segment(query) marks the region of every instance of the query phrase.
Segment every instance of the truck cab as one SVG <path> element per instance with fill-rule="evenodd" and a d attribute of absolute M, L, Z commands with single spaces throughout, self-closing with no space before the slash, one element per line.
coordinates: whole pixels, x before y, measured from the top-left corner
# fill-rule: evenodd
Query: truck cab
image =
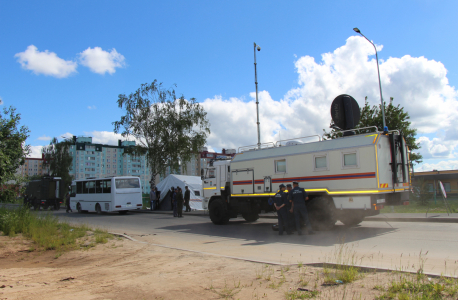
<path fill-rule="evenodd" d="M 203 195 L 204 199 L 202 205 L 203 209 L 208 209 L 209 199 L 217 195 L 230 195 L 230 160 L 222 160 L 220 161 L 216 161 L 208 168 L 204 169 L 204 173 L 202 177 Z"/>

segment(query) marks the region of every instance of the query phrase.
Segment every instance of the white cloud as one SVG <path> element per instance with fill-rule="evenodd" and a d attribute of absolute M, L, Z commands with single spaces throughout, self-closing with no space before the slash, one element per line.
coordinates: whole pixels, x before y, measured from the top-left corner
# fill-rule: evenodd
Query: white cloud
<path fill-rule="evenodd" d="M 71 133 L 67 132 L 65 133 L 60 135 L 60 138 L 65 138 L 63 139 L 68 138 L 69 138 L 71 139 L 74 135 Z"/>
<path fill-rule="evenodd" d="M 92 72 L 100 74 L 104 74 L 107 72 L 111 74 L 115 73 L 117 68 L 123 67 L 125 64 L 125 60 L 124 56 L 117 52 L 114 48 L 109 52 L 103 50 L 99 47 L 89 48 L 80 53 L 80 60 L 81 64 L 89 68 Z"/>
<path fill-rule="evenodd" d="M 374 49 L 363 37 L 354 36 L 348 38 L 345 44 L 331 53 L 324 53 L 318 63 L 310 56 L 300 57 L 294 62 L 298 76 L 298 86 L 286 92 L 284 98 L 277 101 L 271 98 L 268 91 L 259 92 L 261 133 L 262 142 L 274 141 L 282 139 L 321 134 L 323 129 L 328 130 L 330 119 L 330 106 L 334 98 L 342 93 L 352 95 L 362 107 L 366 95 L 371 105 L 380 104 L 378 80 Z M 400 104 L 410 115 L 413 127 L 418 129 L 424 159 L 457 157 L 454 152 L 458 141 L 458 95 L 454 87 L 450 86 L 446 77 L 447 71 L 442 63 L 422 57 L 413 57 L 406 55 L 400 58 L 391 57 L 380 63 L 380 70 L 384 99 L 388 100 L 393 96 L 395 105 Z M 212 132 L 208 139 L 208 144 L 216 148 L 236 148 L 243 145 L 257 144 L 255 96 L 252 92 L 249 101 L 239 98 L 224 99 L 219 95 L 201 102 L 208 114 Z M 442 131 L 444 135 L 431 139 L 423 135 Z M 384 46 L 378 45 L 377 50 L 382 50 Z"/>
<path fill-rule="evenodd" d="M 95 110 L 96 108 L 96 106 L 94 105 L 92 106 L 88 106 L 88 109 L 91 110 Z"/>
<path fill-rule="evenodd" d="M 56 53 L 45 50 L 44 52 L 40 52 L 34 45 L 29 45 L 25 51 L 14 55 L 18 58 L 18 61 L 24 69 L 30 70 L 37 74 L 42 74 L 51 76 L 59 78 L 64 78 L 75 72 L 77 67 L 77 63 L 72 61 L 67 61 L 57 56 Z"/>
<path fill-rule="evenodd" d="M 458 160 L 449 160 L 447 161 L 441 161 L 437 163 L 423 163 L 423 164 L 419 166 L 414 168 L 414 172 L 430 171 L 435 170 L 441 171 L 442 170 L 457 170 L 458 168 Z"/>
<path fill-rule="evenodd" d="M 41 158 L 42 156 L 42 150 L 43 146 L 31 146 L 30 149 L 31 151 L 28 156 L 30 158 Z"/>
<path fill-rule="evenodd" d="M 51 139 L 51 137 L 44 135 L 42 136 L 37 138 L 37 140 L 46 141 L 50 141 Z"/>
<path fill-rule="evenodd" d="M 85 136 L 91 136 L 92 138 L 92 142 L 95 143 L 113 145 L 118 145 L 118 140 L 123 140 L 121 141 L 127 140 L 120 135 L 122 134 L 115 134 L 114 132 L 102 131 L 93 131 L 91 132 L 84 132 Z"/>

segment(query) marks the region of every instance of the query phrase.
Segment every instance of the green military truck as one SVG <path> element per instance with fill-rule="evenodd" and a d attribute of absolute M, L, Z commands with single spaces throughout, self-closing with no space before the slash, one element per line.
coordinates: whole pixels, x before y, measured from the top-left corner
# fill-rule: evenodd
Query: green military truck
<path fill-rule="evenodd" d="M 33 180 L 29 182 L 25 192 L 28 198 L 28 204 L 36 210 L 42 207 L 46 210 L 49 208 L 51 208 L 55 210 L 59 210 L 61 205 L 64 201 L 65 192 L 64 188 L 64 184 L 63 180 L 59 177 L 44 177 L 38 180 Z"/>

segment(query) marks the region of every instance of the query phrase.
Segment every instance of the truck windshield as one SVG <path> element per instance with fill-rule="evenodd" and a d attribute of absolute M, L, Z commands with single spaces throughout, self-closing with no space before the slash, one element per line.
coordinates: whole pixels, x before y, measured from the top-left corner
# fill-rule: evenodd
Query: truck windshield
<path fill-rule="evenodd" d="M 215 178 L 215 168 L 207 168 L 205 174 L 205 178 Z"/>

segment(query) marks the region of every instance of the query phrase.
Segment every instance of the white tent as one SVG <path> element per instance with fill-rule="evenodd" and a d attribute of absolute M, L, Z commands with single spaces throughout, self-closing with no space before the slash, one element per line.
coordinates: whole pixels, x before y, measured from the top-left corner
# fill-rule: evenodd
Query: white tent
<path fill-rule="evenodd" d="M 203 193 L 202 188 L 202 181 L 200 176 L 191 176 L 170 174 L 156 186 L 161 193 L 160 200 L 162 202 L 166 196 L 171 187 L 181 187 L 184 197 L 185 186 L 188 186 L 190 193 L 190 205 L 191 209 L 199 210 L 203 210 L 202 205 L 202 197 Z"/>

